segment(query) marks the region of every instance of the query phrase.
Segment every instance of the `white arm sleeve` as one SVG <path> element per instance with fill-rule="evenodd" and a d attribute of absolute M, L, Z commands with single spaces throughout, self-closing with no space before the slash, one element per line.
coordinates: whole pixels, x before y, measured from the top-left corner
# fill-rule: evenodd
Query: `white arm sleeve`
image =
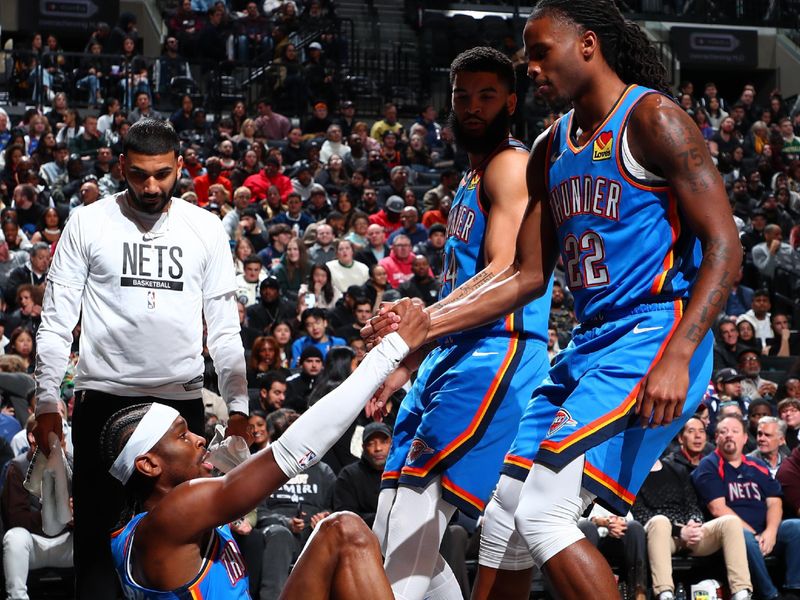
<path fill-rule="evenodd" d="M 237 411 L 249 415 L 249 402 L 248 398 L 244 351 L 240 334 L 240 326 L 234 292 L 219 296 L 205 299 L 203 308 L 208 330 L 207 345 L 219 379 L 220 392 L 228 407 L 228 412 Z"/>
<path fill-rule="evenodd" d="M 409 352 L 409 347 L 396 331 L 384 337 L 380 344 L 368 353 L 356 370 L 338 387 L 323 397 L 298 419 L 271 447 L 276 463 L 289 479 L 319 461 L 322 457 L 344 433 L 368 401 Z"/>
<path fill-rule="evenodd" d="M 58 411 L 58 401 L 60 397 L 60 388 L 69 358 L 70 350 L 73 338 L 72 332 L 79 319 L 83 292 L 81 288 L 63 285 L 50 280 L 46 286 L 40 324 L 36 341 L 37 349 L 35 377 L 37 384 L 37 396 L 36 415 Z"/>

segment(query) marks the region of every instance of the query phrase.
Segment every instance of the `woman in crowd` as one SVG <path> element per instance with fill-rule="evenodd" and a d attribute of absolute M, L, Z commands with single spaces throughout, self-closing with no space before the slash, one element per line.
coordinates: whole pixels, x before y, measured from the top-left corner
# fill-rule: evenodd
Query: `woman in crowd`
<path fill-rule="evenodd" d="M 297 299 L 300 288 L 303 282 L 307 280 L 311 270 L 311 266 L 308 259 L 306 249 L 303 243 L 295 237 L 287 244 L 285 253 L 281 258 L 280 263 L 272 269 L 272 274 L 278 279 L 280 287 L 286 298 L 293 301 Z"/>
<path fill-rule="evenodd" d="M 23 327 L 17 327 L 13 332 L 6 350 L 7 354 L 18 356 L 24 361 L 26 372 L 33 375 L 35 365 L 35 341 L 32 333 L 27 329 Z"/>
<path fill-rule="evenodd" d="M 170 117 L 169 120 L 176 132 L 181 133 L 181 132 L 193 129 L 194 125 L 192 117 L 192 113 L 194 109 L 194 105 L 192 97 L 188 94 L 181 95 L 180 106 Z"/>
<path fill-rule="evenodd" d="M 352 221 L 357 211 L 353 202 L 350 196 L 345 189 L 340 189 L 334 201 L 334 209 L 341 213 L 345 220 L 344 223 L 344 231 L 347 232 L 351 230 L 352 226 Z"/>
<path fill-rule="evenodd" d="M 61 218 L 57 210 L 52 207 L 50 207 L 45 210 L 40 219 L 36 230 L 31 237 L 31 243 L 44 242 L 49 243 L 53 251 L 61 236 L 61 226 L 62 228 Z"/>
<path fill-rule="evenodd" d="M 101 108 L 97 125 L 98 131 L 105 136 L 111 128 L 114 122 L 116 114 L 120 110 L 121 105 L 118 99 L 114 97 L 110 97 L 105 99 Z"/>
<path fill-rule="evenodd" d="M 284 208 L 279 190 L 276 185 L 271 185 L 268 189 L 265 197 L 260 206 L 262 213 L 262 217 L 267 221 L 271 220 L 278 216 L 280 213 L 284 212 Z"/>
<path fill-rule="evenodd" d="M 257 152 L 250 145 L 245 151 L 240 160 L 237 164 L 232 173 L 230 178 L 232 186 L 235 189 L 241 186 L 247 178 L 252 175 L 257 174 L 261 167 L 258 160 Z"/>
<path fill-rule="evenodd" d="M 693 116 L 694 120 L 701 132 L 705 140 L 710 140 L 714 134 L 714 129 L 710 122 L 708 114 L 704 108 L 698 107 Z"/>
<path fill-rule="evenodd" d="M 32 157 L 38 165 L 43 165 L 54 160 L 53 154 L 57 142 L 55 136 L 52 131 L 49 131 L 44 134 L 36 150 L 32 153 Z"/>
<path fill-rule="evenodd" d="M 278 344 L 280 357 L 280 362 L 281 368 L 288 369 L 292 358 L 291 349 L 293 328 L 293 323 L 286 321 L 278 321 L 272 325 L 270 332 L 272 336 Z"/>
<path fill-rule="evenodd" d="M 250 149 L 255 151 L 259 168 L 263 165 L 268 153 L 266 145 L 259 141 L 255 141 L 250 145 Z"/>
<path fill-rule="evenodd" d="M 234 262 L 236 274 L 241 276 L 244 272 L 244 260 L 253 254 L 255 254 L 255 250 L 252 243 L 249 239 L 242 237 L 236 241 L 234 249 Z"/>
<path fill-rule="evenodd" d="M 721 108 L 719 100 L 716 98 L 711 98 L 708 103 L 707 110 L 710 123 L 714 131 L 718 131 L 721 123 L 729 114 Z"/>
<path fill-rule="evenodd" d="M 262 410 L 252 410 L 248 422 L 248 428 L 253 440 L 249 451 L 253 454 L 267 447 L 269 443 L 269 438 L 267 432 L 267 414 Z"/>
<path fill-rule="evenodd" d="M 41 322 L 41 313 L 43 301 L 43 288 L 29 284 L 23 284 L 18 286 L 16 293 L 16 303 L 18 308 L 13 311 L 8 317 L 7 322 L 5 327 L 7 331 L 14 331 L 20 327 L 26 329 L 35 334 Z"/>
<path fill-rule="evenodd" d="M 400 151 L 397 134 L 391 130 L 387 130 L 383 135 L 383 143 L 381 147 L 381 158 L 386 168 L 390 170 L 396 166 L 403 164 L 403 157 Z"/>
<path fill-rule="evenodd" d="M 39 114 L 36 114 L 31 117 L 28 129 L 28 133 L 25 137 L 26 149 L 26 153 L 29 155 L 35 152 L 41 140 L 46 133 L 51 131 L 49 123 L 45 117 Z"/>
<path fill-rule="evenodd" d="M 752 349 L 759 353 L 761 353 L 763 349 L 762 341 L 757 338 L 755 334 L 755 325 L 747 315 L 740 315 L 737 319 L 736 323 L 738 332 L 738 343 L 743 347 Z"/>
<path fill-rule="evenodd" d="M 230 118 L 232 122 L 232 133 L 234 134 L 234 138 L 242 132 L 244 123 L 248 120 L 246 107 L 244 101 L 240 100 L 237 100 L 234 105 L 231 112 Z"/>
<path fill-rule="evenodd" d="M 274 337 L 270 336 L 260 336 L 255 339 L 253 344 L 247 366 L 247 375 L 248 387 L 253 388 L 258 387 L 258 383 L 257 378 L 259 374 L 281 369 L 280 358 L 280 347 Z"/>
<path fill-rule="evenodd" d="M 68 109 L 68 100 L 66 94 L 63 92 L 57 92 L 54 97 L 51 109 L 44 114 L 50 124 L 51 130 L 57 132 L 61 129 L 65 114 Z"/>
<path fill-rule="evenodd" d="M 364 213 L 356 210 L 353 214 L 351 222 L 352 224 L 344 239 L 349 240 L 353 245 L 356 252 L 366 247 L 368 243 L 366 236 L 366 233 L 369 226 L 369 217 Z"/>
<path fill-rule="evenodd" d="M 410 137 L 409 143 L 405 151 L 405 164 L 409 165 L 412 169 L 419 171 L 428 171 L 433 168 L 433 162 L 423 136 L 418 134 L 415 134 Z"/>
<path fill-rule="evenodd" d="M 341 293 L 333 287 L 329 268 L 323 264 L 314 264 L 311 268 L 308 282 L 301 286 L 298 295 L 298 317 L 307 308 L 311 307 L 305 294 L 311 294 L 315 297 L 313 305 L 315 307 L 331 310 L 335 307 L 336 303 L 341 297 Z"/>
<path fill-rule="evenodd" d="M 392 289 L 391 285 L 388 280 L 388 275 L 384 267 L 377 264 L 371 267 L 369 273 L 370 277 L 364 286 L 365 296 L 369 299 L 372 304 L 374 314 L 379 310 L 385 294 Z"/>
<path fill-rule="evenodd" d="M 233 136 L 232 140 L 240 153 L 246 151 L 255 141 L 255 137 L 256 129 L 255 120 L 251 118 L 246 118 L 241 124 L 240 132 Z"/>
<path fill-rule="evenodd" d="M 112 147 L 112 151 L 116 154 L 122 153 L 122 143 L 126 134 L 131 125 L 127 118 L 127 112 L 120 110 L 115 113 L 113 119 L 110 129 L 106 133 L 105 135 L 107 143 Z"/>
<path fill-rule="evenodd" d="M 56 138 L 57 143 L 65 143 L 69 144 L 71 140 L 83 134 L 83 128 L 80 124 L 80 118 L 78 112 L 74 109 L 67 109 L 63 116 L 62 126 L 58 131 Z"/>

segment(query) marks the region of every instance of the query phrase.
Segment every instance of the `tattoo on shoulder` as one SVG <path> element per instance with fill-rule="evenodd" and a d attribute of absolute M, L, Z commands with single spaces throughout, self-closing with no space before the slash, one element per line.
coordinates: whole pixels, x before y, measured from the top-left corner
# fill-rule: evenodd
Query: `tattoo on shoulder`
<path fill-rule="evenodd" d="M 714 182 L 712 175 L 709 171 L 710 163 L 707 149 L 694 124 L 690 122 L 685 122 L 681 119 L 670 119 L 668 123 L 662 122 L 662 130 L 657 137 L 658 141 L 666 148 L 673 153 L 680 168 L 677 179 L 673 176 L 675 185 L 682 186 L 687 186 L 689 191 L 694 194 L 706 192 L 710 190 Z"/>

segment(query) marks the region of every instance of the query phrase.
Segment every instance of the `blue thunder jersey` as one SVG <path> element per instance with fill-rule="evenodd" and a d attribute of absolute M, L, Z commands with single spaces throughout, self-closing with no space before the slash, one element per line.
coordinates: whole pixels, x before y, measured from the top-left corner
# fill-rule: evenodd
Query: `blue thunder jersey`
<path fill-rule="evenodd" d="M 667 302 L 687 296 L 696 276 L 702 256 L 699 243 L 681 214 L 675 198 L 664 180 L 643 179 L 640 166 L 635 176 L 631 171 L 631 159 L 623 156 L 630 153 L 623 143 L 628 118 L 639 101 L 655 90 L 633 85 L 627 88 L 593 136 L 581 147 L 572 140 L 574 110 L 567 113 L 552 127 L 547 149 L 546 181 L 551 212 L 556 226 L 568 286 L 574 297 L 576 316 L 582 323 L 602 316 L 606 312 L 645 303 Z"/>
<path fill-rule="evenodd" d="M 482 192 L 482 180 L 485 169 L 493 157 L 499 153 L 510 148 L 520 152 L 529 152 L 524 144 L 512 137 L 503 142 L 475 169 L 471 170 L 463 177 L 452 202 L 447 225 L 447 239 L 445 244 L 444 277 L 439 298 L 445 298 L 455 289 L 473 277 L 486 267 L 487 261 L 484 252 L 484 241 L 490 204 Z M 547 343 L 547 327 L 551 297 L 551 287 L 543 296 L 520 309 L 494 322 L 469 331 L 468 335 L 495 336 L 516 332 L 525 334 L 528 339 L 535 339 Z M 509 243 L 513 243 L 513 238 L 509 238 Z"/>
<path fill-rule="evenodd" d="M 218 527 L 214 529 L 198 573 L 194 579 L 178 589 L 170 591 L 162 591 L 152 590 L 141 586 L 132 579 L 130 561 L 132 544 L 136 526 L 147 513 L 139 513 L 122 529 L 112 534 L 111 547 L 114 564 L 123 588 L 125 598 L 132 600 L 250 600 L 248 577 L 243 559 L 228 526 Z"/>

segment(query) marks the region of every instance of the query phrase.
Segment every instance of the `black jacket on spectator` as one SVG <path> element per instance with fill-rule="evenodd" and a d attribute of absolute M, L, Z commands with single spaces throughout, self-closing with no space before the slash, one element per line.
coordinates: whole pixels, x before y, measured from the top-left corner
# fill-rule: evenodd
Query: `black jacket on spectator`
<path fill-rule="evenodd" d="M 408 280 L 401 284 L 398 291 L 405 297 L 418 298 L 424 302 L 426 306 L 430 306 L 436 302 L 439 296 L 440 284 L 434 277 L 428 277 L 423 281 L 415 275 Z"/>
<path fill-rule="evenodd" d="M 444 247 L 436 249 L 431 245 L 429 241 L 419 244 L 414 247 L 414 253 L 418 255 L 422 254 L 426 256 L 429 262 L 431 269 L 436 277 L 438 277 L 442 274 L 444 266 Z"/>
<path fill-rule="evenodd" d="M 286 379 L 286 395 L 283 407 L 292 409 L 299 413 L 305 412 L 308 408 L 308 398 L 318 377 L 312 377 L 301 371 L 291 376 Z"/>
<path fill-rule="evenodd" d="M 367 246 L 367 247 L 361 250 L 356 253 L 354 259 L 364 264 L 369 268 L 378 263 L 378 260 L 372 252 L 371 247 Z M 388 257 L 390 253 L 390 249 L 388 245 L 384 244 L 384 257 Z"/>
<path fill-rule="evenodd" d="M 355 317 L 352 312 L 344 303 L 344 299 L 340 299 L 332 310 L 329 311 L 329 319 L 328 317 L 329 324 L 334 330 L 351 324 L 355 322 Z"/>
<path fill-rule="evenodd" d="M 333 511 L 347 510 L 358 514 L 371 529 L 374 522 L 380 488 L 382 471 L 376 470 L 362 457 L 359 461 L 345 466 L 340 472 L 334 487 L 333 500 Z"/>
<path fill-rule="evenodd" d="M 249 327 L 261 332 L 268 334 L 269 329 L 277 322 L 289 319 L 294 319 L 296 310 L 286 301 L 280 299 L 275 302 L 268 304 L 262 301 L 247 308 L 247 315 Z"/>
<path fill-rule="evenodd" d="M 690 463 L 680 451 L 662 460 L 662 469 L 658 471 L 651 471 L 641 488 L 632 509 L 633 517 L 642 524 L 646 524 L 653 516 L 661 514 L 667 517 L 673 524 L 678 523 L 687 524 L 692 518 L 697 522 L 704 522 L 703 512 L 691 480 L 690 475 L 696 466 Z"/>
<path fill-rule="evenodd" d="M 739 344 L 732 350 L 727 347 L 724 343 L 719 342 L 715 344 L 713 352 L 713 367 L 715 372 L 720 369 L 725 368 L 738 368 L 738 353 L 745 348 Z"/>

